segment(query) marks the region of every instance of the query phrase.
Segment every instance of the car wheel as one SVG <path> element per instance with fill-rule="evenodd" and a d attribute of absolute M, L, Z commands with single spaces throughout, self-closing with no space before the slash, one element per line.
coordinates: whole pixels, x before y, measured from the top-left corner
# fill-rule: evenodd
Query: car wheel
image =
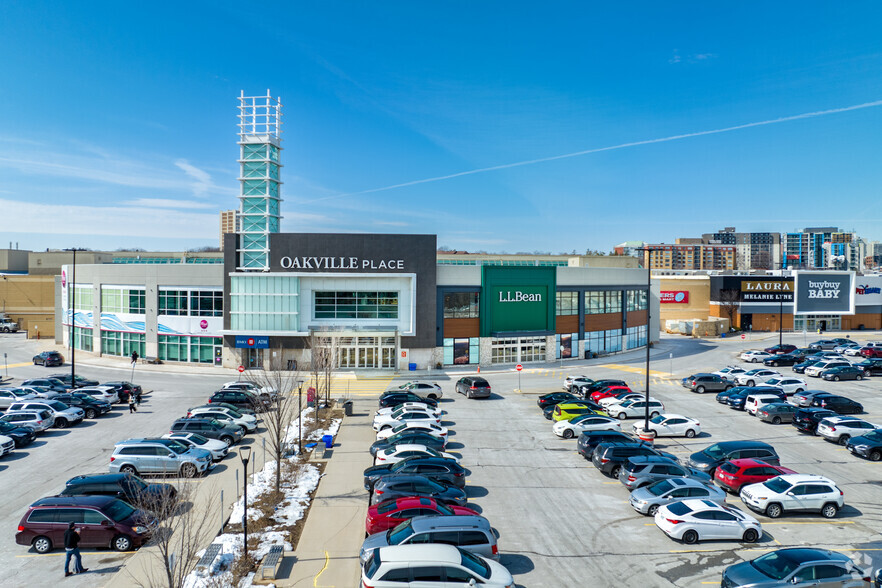
<path fill-rule="evenodd" d="M 826 518 L 834 518 L 838 512 L 838 506 L 834 503 L 827 503 L 821 510 L 821 514 Z"/>
<path fill-rule="evenodd" d="M 181 468 L 181 475 L 186 478 L 195 478 L 198 472 L 195 465 L 191 463 L 184 463 Z"/>
<path fill-rule="evenodd" d="M 742 538 L 743 542 L 748 543 L 755 543 L 759 537 L 759 533 L 754 529 L 747 529 L 744 533 Z"/>
<path fill-rule="evenodd" d="M 698 542 L 699 538 L 698 533 L 693 530 L 689 530 L 684 533 L 682 537 L 682 541 L 687 544 L 694 544 Z"/>
<path fill-rule="evenodd" d="M 705 392 L 705 387 L 703 386 L 698 386 L 695 390 L 696 392 L 700 394 L 704 394 Z"/>
<path fill-rule="evenodd" d="M 777 425 L 781 424 L 782 421 L 781 418 L 776 416 L 772 419 L 772 423 L 775 425 Z"/>
<path fill-rule="evenodd" d="M 748 380 L 747 382 L 747 386 L 750 387 L 756 386 L 755 385 L 755 381 L 753 380 Z"/>
<path fill-rule="evenodd" d="M 66 419 L 62 418 L 57 418 L 55 421 L 55 427 L 59 429 L 64 429 L 68 427 L 69 423 Z"/>
<path fill-rule="evenodd" d="M 622 412 L 617 415 L 617 418 L 620 420 L 625 420 L 627 417 L 626 413 Z"/>
<path fill-rule="evenodd" d="M 864 375 L 865 377 L 869 377 L 871 375 L 869 371 L 870 370 L 864 370 Z"/>
<path fill-rule="evenodd" d="M 843 446 L 847 445 L 848 442 L 850 438 L 850 436 L 846 434 L 840 436 L 838 440 L 838 444 Z"/>
<path fill-rule="evenodd" d="M 33 363 L 34 365 L 38 365 L 38 361 L 35 359 L 34 358 Z"/>
<path fill-rule="evenodd" d="M 117 551 L 122 552 L 126 552 L 131 550 L 132 546 L 132 540 L 128 536 L 122 535 L 118 535 L 113 539 L 112 543 L 112 547 Z"/>
<path fill-rule="evenodd" d="M 778 367 L 778 362 L 771 362 L 771 366 L 774 367 Z"/>
<path fill-rule="evenodd" d="M 863 376 L 861 374 L 857 374 L 855 378 L 855 379 L 859 381 L 862 380 Z"/>
<path fill-rule="evenodd" d="M 121 467 L 120 470 L 121 473 L 133 475 L 137 475 L 137 471 L 135 467 L 132 465 L 128 464 Z"/>
<path fill-rule="evenodd" d="M 658 505 L 650 505 L 648 509 L 647 514 L 652 517 L 654 517 L 658 510 Z"/>
<path fill-rule="evenodd" d="M 833 380 L 836 381 L 840 381 L 840 380 L 839 376 L 833 376 Z"/>
<path fill-rule="evenodd" d="M 658 417 L 660 413 L 656 411 L 654 411 L 650 413 L 650 418 L 655 418 L 657 415 Z"/>
<path fill-rule="evenodd" d="M 437 400 L 437 395 L 433 393 L 429 394 L 428 393 L 428 398 L 433 400 Z"/>
<path fill-rule="evenodd" d="M 32 545 L 37 553 L 44 554 L 48 553 L 52 548 L 52 542 L 48 537 L 44 536 L 37 536 L 33 541 Z"/>
<path fill-rule="evenodd" d="M 380 429 L 380 431 L 384 431 L 389 429 L 392 427 L 389 425 L 383 425 Z"/>
<path fill-rule="evenodd" d="M 87 409 L 85 413 L 86 418 L 91 419 L 92 419 L 96 418 L 97 414 L 95 410 L 93 409 Z"/>
<path fill-rule="evenodd" d="M 696 434 L 695 430 L 691 429 L 688 429 L 685 433 L 685 437 L 690 439 L 695 437 L 697 435 Z"/>
<path fill-rule="evenodd" d="M 796 394 L 801 393 L 805 390 L 802 389 L 800 388 L 796 390 L 795 391 Z"/>
<path fill-rule="evenodd" d="M 870 460 L 876 462 L 882 460 L 882 454 L 879 450 L 875 450 L 871 452 L 870 451 L 869 458 Z"/>
<path fill-rule="evenodd" d="M 471 399 L 473 396 L 471 392 L 472 391 L 470 391 L 466 393 L 466 397 L 467 399 Z"/>
<path fill-rule="evenodd" d="M 783 513 L 783 509 L 780 504 L 776 503 L 772 503 L 766 506 L 766 515 L 771 518 L 779 518 Z"/>
<path fill-rule="evenodd" d="M 220 438 L 220 440 L 228 445 L 232 445 L 234 443 L 234 439 L 228 435 L 225 435 Z"/>
<path fill-rule="evenodd" d="M 611 469 L 610 473 L 610 477 L 613 478 L 618 478 L 619 473 L 621 468 L 620 466 L 615 466 Z"/>
<path fill-rule="evenodd" d="M 566 439 L 570 439 L 574 437 L 574 433 L 573 430 L 569 429 L 565 429 L 563 432 L 563 437 Z"/>

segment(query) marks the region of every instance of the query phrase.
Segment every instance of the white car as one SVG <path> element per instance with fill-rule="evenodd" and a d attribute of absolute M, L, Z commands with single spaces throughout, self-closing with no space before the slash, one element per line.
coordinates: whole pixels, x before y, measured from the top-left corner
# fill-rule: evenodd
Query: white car
<path fill-rule="evenodd" d="M 633 393 L 629 393 L 620 397 L 612 396 L 600 399 L 597 403 L 604 409 L 614 404 L 622 403 L 627 400 L 636 400 L 645 399 L 645 394 L 635 392 Z M 656 399 L 650 396 L 650 400 L 654 400 Z"/>
<path fill-rule="evenodd" d="M 619 403 L 610 405 L 604 409 L 611 416 L 623 420 L 627 418 L 640 418 L 645 416 L 647 404 L 644 398 L 637 400 L 629 400 Z M 649 404 L 649 414 L 650 418 L 662 413 L 664 410 L 664 406 L 662 402 L 650 399 Z"/>
<path fill-rule="evenodd" d="M 843 352 L 843 356 L 861 356 L 860 350 L 863 348 L 859 345 L 847 348 Z"/>
<path fill-rule="evenodd" d="M 735 381 L 736 385 L 752 387 L 760 383 L 763 383 L 770 379 L 778 377 L 783 377 L 783 375 L 776 371 L 765 368 L 758 368 L 756 369 L 749 370 L 743 374 L 736 376 Z"/>
<path fill-rule="evenodd" d="M 849 416 L 838 416 L 834 417 L 826 417 L 819 421 L 815 432 L 826 440 L 832 442 L 845 446 L 851 437 L 863 436 L 875 430 L 880 428 L 880 425 L 868 422 L 858 418 Z"/>
<path fill-rule="evenodd" d="M 438 408 L 432 407 L 428 404 L 417 402 L 406 402 L 399 405 L 381 408 L 376 411 L 375 416 L 386 415 L 401 409 L 408 410 L 421 410 L 432 413 L 439 417 L 443 415 L 444 411 Z"/>
<path fill-rule="evenodd" d="M 585 376 L 573 376 L 571 375 L 566 378 L 564 382 L 563 387 L 566 391 L 572 392 L 574 387 L 577 391 L 583 386 L 587 386 L 593 384 L 594 380 Z"/>
<path fill-rule="evenodd" d="M 452 453 L 440 452 L 421 444 L 399 444 L 397 445 L 380 451 L 376 454 L 374 465 L 391 464 L 410 457 L 439 457 L 452 460 L 459 464 L 459 460 Z"/>
<path fill-rule="evenodd" d="M 688 544 L 693 544 L 703 540 L 729 539 L 753 544 L 762 536 L 763 532 L 759 521 L 743 512 L 708 500 L 684 500 L 659 507 L 654 518 L 656 525 L 668 536 Z"/>
<path fill-rule="evenodd" d="M 243 381 L 233 381 L 224 383 L 221 389 L 238 390 L 243 390 L 259 396 L 264 395 L 274 399 L 278 396 L 278 392 L 275 388 L 267 387 L 262 387 L 250 381 Z"/>
<path fill-rule="evenodd" d="M 213 461 L 220 461 L 228 454 L 229 446 L 224 442 L 219 440 L 207 438 L 199 434 L 190 432 L 174 432 L 163 435 L 163 438 L 173 439 L 186 445 L 209 451 L 211 453 Z"/>
<path fill-rule="evenodd" d="M 36 395 L 22 388 L 5 388 L 0 390 L 0 409 L 8 409 L 14 402 L 36 398 Z"/>
<path fill-rule="evenodd" d="M 676 414 L 660 414 L 650 419 L 649 429 L 655 431 L 657 437 L 684 436 L 682 437 L 691 438 L 695 437 L 701 433 L 701 429 L 699 421 L 695 419 Z M 645 431 L 642 423 L 634 423 L 633 428 L 635 434 L 639 435 Z"/>
<path fill-rule="evenodd" d="M 440 424 L 440 418 L 431 412 L 418 410 L 401 410 L 385 415 L 378 415 L 374 418 L 373 425 L 373 430 L 378 431 L 392 428 L 404 422 L 414 422 Z"/>
<path fill-rule="evenodd" d="M 75 389 L 76 393 L 82 393 L 87 394 L 92 397 L 113 404 L 118 403 L 120 400 L 117 392 L 111 386 L 88 386 Z"/>
<path fill-rule="evenodd" d="M 611 417 L 594 414 L 587 414 L 578 416 L 571 420 L 563 420 L 555 422 L 552 429 L 555 435 L 568 439 L 575 437 L 586 431 L 620 430 L 620 425 L 619 421 Z"/>
<path fill-rule="evenodd" d="M 0 457 L 4 456 L 10 453 L 14 450 L 15 444 L 13 439 L 9 437 L 4 435 L 0 435 Z"/>
<path fill-rule="evenodd" d="M 788 396 L 801 392 L 808 388 L 808 384 L 803 380 L 796 378 L 784 376 L 777 377 L 777 376 L 755 386 L 758 388 L 769 387 L 777 388 L 783 391 Z"/>
<path fill-rule="evenodd" d="M 750 415 L 755 416 L 758 410 L 767 404 L 784 402 L 778 395 L 770 394 L 755 393 L 747 396 L 745 400 L 744 409 Z"/>
<path fill-rule="evenodd" d="M 786 474 L 772 478 L 761 483 L 747 485 L 742 488 L 740 495 L 742 502 L 753 510 L 763 513 L 771 518 L 778 518 L 787 511 L 807 511 L 818 512 L 826 518 L 833 518 L 844 505 L 844 494 L 832 480 L 818 475 Z"/>
<path fill-rule="evenodd" d="M 748 350 L 740 353 L 740 359 L 746 362 L 752 363 L 756 363 L 764 361 L 765 359 L 773 356 L 773 354 L 760 350 Z"/>
<path fill-rule="evenodd" d="M 862 346 L 856 343 L 852 342 L 843 345 L 839 345 L 832 350 L 835 352 L 841 354 L 845 354 L 846 351 L 850 349 L 857 349 L 859 355 L 859 350 Z"/>
<path fill-rule="evenodd" d="M 712 375 L 716 375 L 725 380 L 734 380 L 735 377 L 746 372 L 746 370 L 740 367 L 733 366 L 729 366 L 717 371 L 712 373 Z"/>
<path fill-rule="evenodd" d="M 440 439 L 446 439 L 448 434 L 448 429 L 433 423 L 427 422 L 413 422 L 411 421 L 402 423 L 394 427 L 381 430 L 377 434 L 377 440 L 382 440 L 400 432 L 407 430 L 414 430 L 424 432 Z"/>
<path fill-rule="evenodd" d="M 392 390 L 403 391 L 408 391 L 413 393 L 422 398 L 427 398 L 435 400 L 442 398 L 443 395 L 441 387 L 437 383 L 431 382 L 408 382 L 403 384 Z"/>
<path fill-rule="evenodd" d="M 215 406 L 205 406 L 192 408 L 188 410 L 186 418 L 202 418 L 215 419 L 222 423 L 243 428 L 246 432 L 253 433 L 257 428 L 257 421 L 255 416 L 239 413 L 235 413 L 228 408 Z"/>
<path fill-rule="evenodd" d="M 361 586 L 376 588 L 402 588 L 409 586 L 424 588 L 437 588 L 479 586 L 483 588 L 514 588 L 515 584 L 511 574 L 503 565 L 451 545 L 436 543 L 426 543 L 383 547 L 374 550 L 362 567 L 361 572 Z M 409 578 L 411 569 L 424 570 L 438 578 L 443 570 L 448 581 L 438 580 L 429 580 L 410 583 L 406 580 L 401 581 L 396 578 Z"/>
<path fill-rule="evenodd" d="M 36 434 L 46 431 L 54 425 L 54 417 L 50 411 L 46 410 L 21 410 L 19 411 L 7 411 L 6 414 L 0 417 L 0 421 L 8 422 L 17 426 L 27 426 L 33 428 Z"/>
<path fill-rule="evenodd" d="M 804 372 L 805 375 L 811 377 L 819 377 L 822 371 L 836 367 L 846 367 L 852 365 L 849 361 L 842 359 L 837 360 L 826 360 L 820 361 L 811 366 L 807 367 Z"/>

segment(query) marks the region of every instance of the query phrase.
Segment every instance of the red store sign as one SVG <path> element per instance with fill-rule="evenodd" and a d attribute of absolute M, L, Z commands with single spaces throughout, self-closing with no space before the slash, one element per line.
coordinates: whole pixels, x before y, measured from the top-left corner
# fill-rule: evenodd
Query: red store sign
<path fill-rule="evenodd" d="M 660 303 L 678 303 L 685 304 L 689 302 L 689 291 L 660 291 Z"/>

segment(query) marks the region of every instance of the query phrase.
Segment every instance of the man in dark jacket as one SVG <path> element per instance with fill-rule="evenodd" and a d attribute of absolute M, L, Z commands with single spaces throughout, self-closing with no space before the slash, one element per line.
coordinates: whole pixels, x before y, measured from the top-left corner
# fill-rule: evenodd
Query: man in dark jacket
<path fill-rule="evenodd" d="M 74 573 L 80 574 L 89 570 L 83 567 L 80 552 L 78 546 L 80 540 L 80 536 L 76 528 L 74 522 L 69 522 L 69 528 L 64 535 L 64 544 L 66 552 L 65 567 L 65 578 L 73 574 L 69 570 L 69 565 L 72 557 L 75 559 L 74 564 Z"/>

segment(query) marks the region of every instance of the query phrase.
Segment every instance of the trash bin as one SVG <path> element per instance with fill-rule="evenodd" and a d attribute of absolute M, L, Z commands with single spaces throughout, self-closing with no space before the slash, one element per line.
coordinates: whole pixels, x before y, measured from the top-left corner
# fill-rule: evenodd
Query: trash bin
<path fill-rule="evenodd" d="M 409 363 L 409 371 L 416 371 L 417 367 L 417 364 L 415 363 Z"/>
<path fill-rule="evenodd" d="M 325 445 L 326 450 L 327 449 L 331 449 L 332 448 L 334 443 L 332 435 L 325 435 L 322 437 L 322 441 Z"/>
<path fill-rule="evenodd" d="M 352 416 L 353 412 L 353 404 L 351 400 L 346 400 L 348 401 L 343 402 L 342 406 L 344 411 L 344 415 L 347 416 Z"/>

